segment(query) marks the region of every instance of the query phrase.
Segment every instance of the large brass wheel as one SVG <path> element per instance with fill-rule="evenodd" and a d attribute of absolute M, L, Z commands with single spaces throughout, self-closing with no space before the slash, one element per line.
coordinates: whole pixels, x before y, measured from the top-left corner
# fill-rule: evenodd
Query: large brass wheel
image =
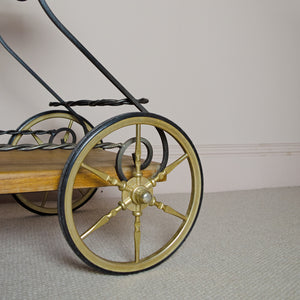
<path fill-rule="evenodd" d="M 186 238 L 195 222 L 201 206 L 203 181 L 201 165 L 196 150 L 188 137 L 180 128 L 170 121 L 160 116 L 148 113 L 129 113 L 111 119 L 94 128 L 78 145 L 69 158 L 62 175 L 60 184 L 58 213 L 61 227 L 65 237 L 71 247 L 80 258 L 89 265 L 105 271 L 119 273 L 129 273 L 138 272 L 152 267 L 160 263 L 173 254 Z M 99 167 L 95 168 L 88 158 L 90 151 L 99 151 L 99 161 L 103 150 L 94 150 L 94 146 L 104 139 L 115 144 L 126 142 L 130 138 L 135 138 L 136 141 L 132 148 L 132 167 L 131 178 L 127 181 L 122 181 L 118 179 L 117 175 L 107 174 L 107 169 Z M 111 186 L 115 186 L 112 198 L 100 199 L 87 204 L 84 210 L 73 213 L 72 208 L 72 201 L 74 186 L 80 181 L 79 177 L 82 172 L 96 176 L 101 183 Z M 153 161 L 147 169 L 141 171 L 141 165 L 147 155 L 141 139 L 149 141 L 153 147 L 154 159 L 159 161 L 162 154 L 159 148 L 160 140 L 157 136 L 157 129 L 164 131 L 169 144 L 175 153 L 171 154 L 167 166 L 160 173 L 153 171 L 154 176 L 148 175 L 147 170 L 154 169 L 156 165 Z"/>
<path fill-rule="evenodd" d="M 66 143 L 74 137 L 69 133 L 72 131 L 76 134 L 77 140 L 82 138 L 84 135 L 84 131 L 82 126 L 76 118 L 67 111 L 57 110 L 43 112 L 33 116 L 20 125 L 16 130 L 28 130 L 32 131 L 39 130 L 46 130 L 53 129 L 68 128 L 70 131 L 66 131 L 62 130 L 58 136 L 52 137 L 50 136 L 53 142 L 61 143 L 62 139 Z M 32 212 L 42 215 L 52 215 L 57 214 L 57 199 L 58 195 L 57 191 L 47 191 L 41 192 L 19 194 L 15 194 L 13 195 L 17 202 L 25 208 Z M 33 134 L 31 135 L 18 135 L 14 136 L 10 139 L 9 144 L 16 145 L 21 143 L 38 144 L 49 143 L 49 135 L 37 135 Z M 78 208 L 88 201 L 92 197 L 96 190 L 97 189 L 79 189 L 73 192 L 72 204 L 74 209 Z M 86 126 L 89 131 L 93 127 L 88 121 L 84 120 Z"/>

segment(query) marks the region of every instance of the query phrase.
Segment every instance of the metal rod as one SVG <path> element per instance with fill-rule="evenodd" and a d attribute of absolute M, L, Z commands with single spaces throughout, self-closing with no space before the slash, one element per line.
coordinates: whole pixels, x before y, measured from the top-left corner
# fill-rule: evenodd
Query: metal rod
<path fill-rule="evenodd" d="M 0 35 L 0 42 L 7 51 L 33 76 L 36 80 L 52 94 L 62 105 L 65 105 L 65 103 L 61 97 L 42 79 L 39 75 L 22 60 L 8 45 Z"/>
<path fill-rule="evenodd" d="M 71 108 L 70 108 L 62 98 L 45 82 L 29 65 L 25 63 L 25 61 L 18 56 L 15 51 L 12 50 L 0 35 L 0 42 L 4 48 L 8 51 L 8 53 L 12 56 L 30 73 L 47 91 L 55 98 L 65 107 L 66 107 L 71 114 L 77 118 L 80 123 L 83 127 L 86 133 L 88 131 L 85 124 L 82 119 L 82 117 L 78 114 Z"/>
<path fill-rule="evenodd" d="M 142 112 L 148 112 L 136 99 L 110 72 L 84 47 L 81 43 L 58 19 L 51 10 L 45 0 L 38 0 L 47 15 L 50 19 L 55 25 L 84 55 L 107 79 L 127 98 Z"/>

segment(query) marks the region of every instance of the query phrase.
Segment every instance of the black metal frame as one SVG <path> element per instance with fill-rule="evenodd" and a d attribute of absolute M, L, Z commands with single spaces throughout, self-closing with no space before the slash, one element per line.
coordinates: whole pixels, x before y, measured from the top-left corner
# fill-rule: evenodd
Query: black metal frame
<path fill-rule="evenodd" d="M 123 100 L 124 104 L 132 104 L 136 106 L 139 111 L 143 112 L 147 112 L 147 109 L 141 104 L 149 101 L 144 98 L 140 99 L 136 99 L 100 62 L 96 59 L 94 55 L 90 53 L 77 38 L 67 29 L 55 15 L 50 8 L 45 0 L 38 0 L 44 11 L 49 18 L 54 24 L 64 35 L 85 57 L 107 78 L 126 98 Z M 0 35 L 0 42 L 5 49 L 46 89 L 57 99 L 59 103 L 67 108 L 74 116 L 78 117 L 77 113 L 72 109 L 70 107 L 69 103 L 66 103 L 45 81 L 16 54 L 8 45 Z M 17 0 L 23 2 L 28 0 Z M 113 104 L 107 104 L 110 105 L 115 105 Z"/>
<path fill-rule="evenodd" d="M 80 105 L 113 105 L 132 104 L 136 106 L 141 112 L 148 112 L 141 103 L 146 103 L 149 101 L 144 98 L 138 100 L 97 60 L 67 28 L 62 24 L 54 14 L 48 5 L 45 0 L 38 0 L 46 14 L 49 18 L 54 24 L 84 55 L 117 89 L 126 97 L 126 99 L 118 100 L 113 100 L 108 103 L 106 99 L 98 100 L 98 102 L 102 100 L 102 104 L 97 103 L 88 100 L 84 102 L 80 101 L 75 102 L 67 102 L 62 99 L 37 73 L 19 56 L 17 54 L 4 40 L 0 34 L 0 42 L 5 49 L 49 92 L 53 97 L 57 99 L 59 103 L 56 104 L 52 103 L 49 105 L 54 106 L 63 105 L 71 114 L 77 118 L 87 133 L 87 128 L 80 115 L 73 109 L 69 106 Z M 25 0 L 17 0 L 23 2 L 27 0 Z M 115 104 L 114 101 L 118 101 Z"/>
<path fill-rule="evenodd" d="M 72 106 L 82 106 L 86 105 L 91 106 L 105 106 L 103 105 L 117 106 L 127 104 L 133 105 L 141 112 L 148 113 L 147 109 L 142 104 L 148 103 L 148 99 L 142 98 L 137 100 L 91 53 L 82 44 L 59 20 L 52 11 L 45 0 L 38 0 L 45 13 L 54 24 L 63 34 L 86 58 L 112 83 L 126 98 L 120 100 L 106 99 L 91 101 L 92 100 L 65 101 L 25 62 L 4 40 L 0 34 L 0 43 L 8 52 L 11 55 L 49 92 L 58 102 L 50 102 L 50 106 L 64 106 L 69 112 L 72 115 L 77 119 L 82 126 L 86 134 L 88 131 L 84 118 L 73 109 Z M 169 146 L 164 132 L 157 127 L 157 130 L 162 142 L 163 152 L 163 156 L 159 172 L 164 169 L 167 163 L 169 155 Z M 9 134 L 10 130 L 6 131 L 2 131 L 2 134 Z M 2 150 L 11 149 L 11 147 L 2 147 Z M 63 148 L 65 146 L 68 150 L 68 145 L 59 145 Z M 23 2 L 28 0 L 17 0 Z M 18 146 L 19 149 L 24 149 L 20 146 Z M 43 149 L 43 146 L 39 147 Z M 49 147 L 46 147 L 47 150 Z"/>
<path fill-rule="evenodd" d="M 83 54 L 102 74 L 133 104 L 142 112 L 148 112 L 129 91 L 109 72 L 95 57 L 95 56 L 90 53 L 82 44 L 57 18 L 49 7 L 45 0 L 38 0 L 46 14 L 54 24 Z"/>

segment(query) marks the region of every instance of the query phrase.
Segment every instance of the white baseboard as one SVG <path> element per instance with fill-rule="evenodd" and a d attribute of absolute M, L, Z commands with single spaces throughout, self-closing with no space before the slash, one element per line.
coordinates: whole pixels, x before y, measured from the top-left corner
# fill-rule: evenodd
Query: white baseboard
<path fill-rule="evenodd" d="M 203 156 L 226 156 L 230 155 L 239 156 L 246 156 L 250 157 L 257 156 L 289 156 L 300 155 L 300 143 L 263 143 L 259 144 L 228 144 L 206 145 L 199 145 L 196 147 L 198 152 Z"/>
<path fill-rule="evenodd" d="M 300 143 L 269 143 L 267 144 L 250 144 L 220 145 L 199 145 L 196 147 L 202 162 L 205 180 L 205 192 L 215 192 L 233 190 L 255 189 L 264 188 L 290 186 L 300 186 Z"/>
<path fill-rule="evenodd" d="M 291 186 L 300 186 L 300 143 L 266 143 L 262 144 L 231 144 L 197 145 L 195 146 L 199 155 L 202 165 L 204 176 L 204 192 L 216 192 L 238 190 L 243 190 Z M 169 145 L 170 151 L 169 163 L 177 159 L 182 153 L 178 146 Z M 154 146 L 154 160 L 158 161 L 161 154 L 161 146 Z M 180 193 L 182 184 L 173 185 L 171 193 Z M 180 178 L 174 180 L 181 184 L 185 174 L 179 173 Z M 115 195 L 112 188 L 109 192 L 105 190 L 105 195 Z M 163 185 L 161 191 L 168 194 L 171 191 L 165 190 Z"/>
<path fill-rule="evenodd" d="M 195 145 L 199 154 L 203 169 L 205 188 L 205 192 L 214 192 L 236 190 L 254 189 L 275 187 L 292 186 L 300 186 L 300 143 L 262 143 L 260 144 L 223 144 L 201 145 Z M 174 160 L 180 156 L 180 148 L 170 145 L 170 161 Z"/>

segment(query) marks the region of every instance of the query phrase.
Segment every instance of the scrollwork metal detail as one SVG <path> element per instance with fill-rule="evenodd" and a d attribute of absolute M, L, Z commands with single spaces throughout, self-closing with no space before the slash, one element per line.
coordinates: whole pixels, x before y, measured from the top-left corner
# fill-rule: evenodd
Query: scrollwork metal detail
<path fill-rule="evenodd" d="M 30 135 L 35 137 L 45 135 L 50 135 L 48 143 L 43 143 L 42 141 L 37 144 L 28 144 L 30 143 L 13 145 L 11 144 L 0 144 L 0 151 L 8 151 L 17 150 L 22 151 L 45 150 L 54 150 L 59 149 L 68 150 L 72 150 L 75 148 L 77 140 L 76 133 L 70 128 L 65 127 L 65 128 L 56 129 L 50 130 L 37 130 L 31 131 L 33 130 L 0 130 L 0 136 L 3 135 L 19 136 L 17 135 L 26 136 L 30 136 Z M 124 145 L 121 143 L 116 143 L 107 142 L 99 144 L 94 148 L 100 148 L 105 150 L 117 148 L 121 149 Z M 61 139 L 59 144 L 54 143 L 54 139 L 62 132 L 65 132 L 64 138 Z M 70 136 L 71 134 L 71 141 L 67 142 Z"/>
<path fill-rule="evenodd" d="M 132 138 L 128 139 L 122 146 L 118 152 L 116 159 L 116 163 L 115 167 L 117 174 L 121 181 L 122 180 L 126 181 L 128 180 L 125 176 L 122 169 L 122 160 L 125 152 L 128 148 L 128 147 L 136 142 L 136 136 Z M 141 143 L 146 147 L 147 151 L 147 156 L 145 160 L 141 165 L 141 170 L 146 169 L 150 164 L 152 160 L 153 156 L 153 149 L 151 144 L 147 139 L 143 138 L 141 138 Z M 133 152 L 132 156 L 135 163 L 135 154 Z"/>
<path fill-rule="evenodd" d="M 76 133 L 70 128 L 61 128 L 56 130 L 51 133 L 51 135 L 49 139 L 49 144 L 55 143 L 54 142 L 55 137 L 57 137 L 59 133 L 64 132 L 65 132 L 65 134 L 64 138 L 60 140 L 62 145 L 63 144 L 66 143 L 66 142 L 70 135 L 71 133 L 72 139 L 71 144 L 76 144 L 77 139 L 76 137 Z"/>

